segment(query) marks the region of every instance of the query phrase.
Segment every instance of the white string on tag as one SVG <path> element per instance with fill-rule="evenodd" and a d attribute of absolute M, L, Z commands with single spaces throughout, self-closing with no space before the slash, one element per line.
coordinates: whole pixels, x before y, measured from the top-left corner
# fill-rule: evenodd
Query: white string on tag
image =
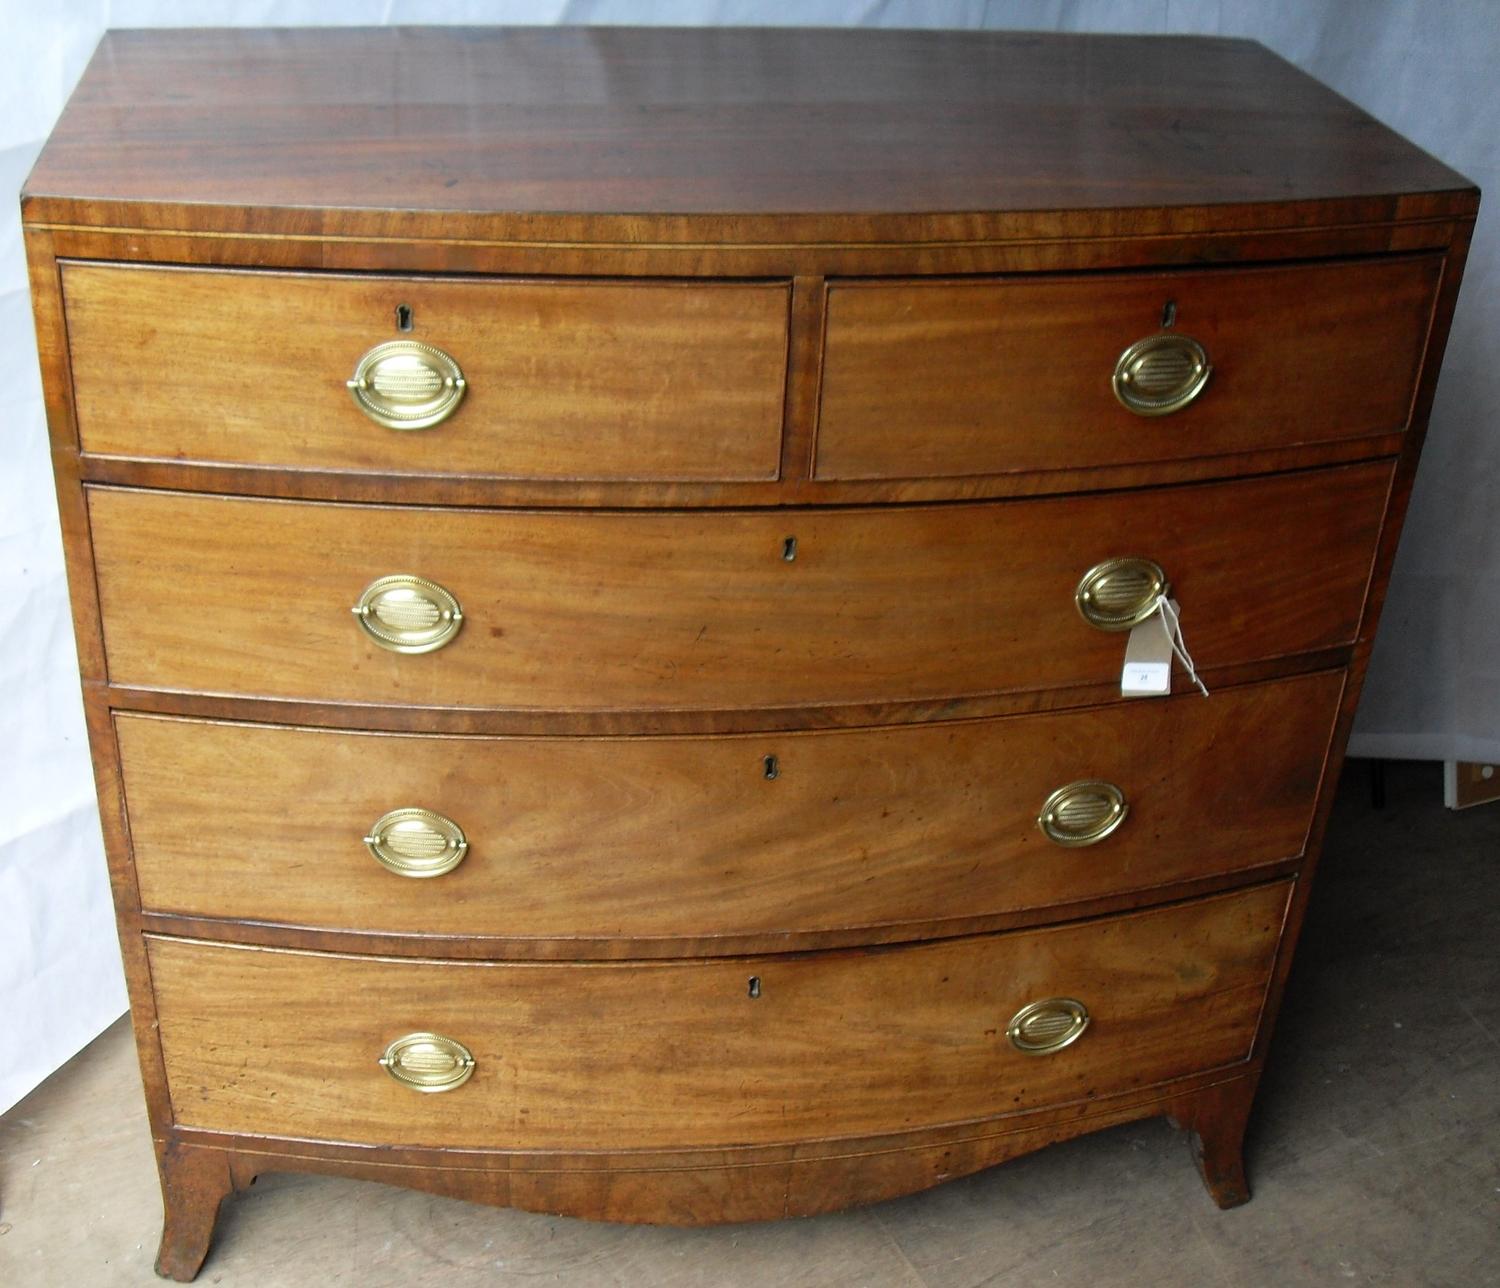
<path fill-rule="evenodd" d="M 1210 693 L 1196 671 L 1193 660 L 1187 650 L 1182 632 L 1179 612 L 1164 593 L 1158 596 L 1156 608 L 1169 644 L 1173 652 L 1186 670 L 1191 681 L 1206 698 Z"/>

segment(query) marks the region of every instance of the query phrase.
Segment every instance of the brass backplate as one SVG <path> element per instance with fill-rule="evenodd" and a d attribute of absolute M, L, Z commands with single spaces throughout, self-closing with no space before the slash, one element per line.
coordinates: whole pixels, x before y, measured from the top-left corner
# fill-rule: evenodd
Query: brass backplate
<path fill-rule="evenodd" d="M 1128 812 L 1128 805 L 1120 788 L 1103 780 L 1080 780 L 1059 788 L 1049 795 L 1038 816 L 1038 827 L 1050 841 L 1065 848 L 1078 848 L 1096 844 L 1112 834 L 1124 820 Z"/>
<path fill-rule="evenodd" d="M 1213 371 L 1204 347 L 1189 336 L 1174 332 L 1162 332 L 1131 343 L 1119 356 L 1112 377 L 1112 387 L 1119 403 L 1134 414 L 1148 417 L 1163 416 L 1187 407 L 1202 394 Z"/>
<path fill-rule="evenodd" d="M 439 1093 L 454 1090 L 469 1080 L 475 1070 L 475 1060 L 468 1048 L 456 1040 L 431 1032 L 413 1032 L 398 1038 L 389 1044 L 378 1062 L 395 1081 L 411 1090 L 426 1093 Z"/>
<path fill-rule="evenodd" d="M 1080 615 L 1091 625 L 1104 631 L 1126 631 L 1145 620 L 1156 610 L 1161 597 L 1169 593 L 1170 587 L 1165 571 L 1153 560 L 1138 555 L 1109 559 L 1097 564 L 1084 573 L 1075 590 L 1075 602 Z"/>
<path fill-rule="evenodd" d="M 400 876 L 415 878 L 431 878 L 449 873 L 463 861 L 469 846 L 464 832 L 454 821 L 437 812 L 418 807 L 403 807 L 386 812 L 371 828 L 364 842 L 372 856 L 386 869 Z"/>
<path fill-rule="evenodd" d="M 1055 997 L 1030 1003 L 1019 1010 L 1007 1026 L 1007 1037 L 1017 1050 L 1028 1055 L 1045 1055 L 1060 1051 L 1077 1041 L 1090 1022 L 1089 1010 L 1081 1001 L 1065 997 Z"/>
<path fill-rule="evenodd" d="M 458 635 L 464 617 L 458 601 L 447 589 L 427 579 L 409 574 L 393 574 L 379 578 L 364 589 L 352 610 L 362 630 L 380 647 L 403 654 L 422 654 L 442 648 Z"/>
<path fill-rule="evenodd" d="M 442 349 L 413 340 L 392 340 L 374 346 L 361 357 L 352 376 L 346 383 L 356 405 L 370 419 L 390 430 L 418 430 L 435 426 L 451 416 L 462 401 L 468 385 L 456 360 Z"/>

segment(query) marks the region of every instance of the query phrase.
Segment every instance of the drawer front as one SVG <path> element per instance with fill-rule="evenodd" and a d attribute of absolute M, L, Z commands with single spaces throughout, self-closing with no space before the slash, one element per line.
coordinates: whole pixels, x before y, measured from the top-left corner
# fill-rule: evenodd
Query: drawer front
<path fill-rule="evenodd" d="M 1440 256 L 1278 268 L 933 282 L 835 282 L 829 288 L 823 383 L 815 474 L 826 479 L 947 476 L 1108 466 L 1235 453 L 1397 432 L 1406 427 L 1440 273 Z M 1160 333 L 1167 308 L 1176 308 L 1169 334 L 1199 342 L 1212 372 L 1191 404 L 1168 415 L 1138 415 L 1124 407 L 1112 388 L 1117 361 L 1131 344 Z"/>
<path fill-rule="evenodd" d="M 244 1133 L 409 1145 L 583 1150 L 765 1144 L 833 1135 L 888 1133 L 1108 1094 L 1244 1060 L 1249 1055 L 1291 887 L 1285 882 L 1171 907 L 1050 929 L 873 951 L 653 963 L 535 964 L 412 962 L 148 939 L 162 1049 L 176 1121 L 185 1126 Z M 388 1076 L 377 1062 L 394 1041 L 410 1033 L 434 1033 L 463 1044 L 475 1062 L 468 1082 L 438 1094 L 419 1094 Z M 1024 1005 L 1053 997 L 1075 999 L 1087 1007 L 1089 1025 L 1072 1045 L 1048 1055 L 1023 1054 L 1007 1040 L 1007 1026 Z"/>
<path fill-rule="evenodd" d="M 1338 672 L 1219 691 L 1063 714 L 866 730 L 705 738 L 498 738 L 377 735 L 125 715 L 116 717 L 136 871 L 146 910 L 330 928 L 412 934 L 560 939 L 691 938 L 847 929 L 980 916 L 1106 896 L 1291 858 L 1302 852 L 1343 681 Z M 429 809 L 459 825 L 466 847 L 456 865 L 435 879 L 413 879 L 421 864 L 383 866 L 363 840 L 390 810 Z M 1094 844 L 1059 845 L 1042 834 L 1037 817 L 1054 789 L 1099 779 L 1119 788 L 1127 808 L 1123 821 Z M 414 846 L 439 843 L 420 823 Z"/>
<path fill-rule="evenodd" d="M 1232 483 L 1088 498 L 875 510 L 732 513 L 539 513 L 438 511 L 91 489 L 89 505 L 110 678 L 119 685 L 342 702 L 573 711 L 754 708 L 930 698 L 1119 681 L 1125 636 L 1086 624 L 1074 600 L 1082 574 L 1105 558 L 1143 554 L 1163 565 L 1181 604 L 1187 641 L 1200 667 L 1212 667 L 1350 643 L 1356 632 L 1392 466 L 1379 463 Z M 445 647 L 415 657 L 388 651 L 372 640 L 351 610 L 366 588 L 388 574 L 415 574 L 444 586 L 461 608 L 462 627 Z"/>
<path fill-rule="evenodd" d="M 475 281 L 447 279 L 156 269 L 74 263 L 63 266 L 63 281 L 79 431 L 84 451 L 112 455 L 344 471 L 465 474 L 527 479 L 766 480 L 778 474 L 787 346 L 788 288 L 784 283 Z M 403 339 L 437 347 L 455 359 L 464 381 L 464 396 L 448 418 L 427 429 L 388 428 L 363 414 L 346 386 L 362 356 L 378 344 Z M 410 309 L 410 332 L 397 329 L 399 307 Z"/>

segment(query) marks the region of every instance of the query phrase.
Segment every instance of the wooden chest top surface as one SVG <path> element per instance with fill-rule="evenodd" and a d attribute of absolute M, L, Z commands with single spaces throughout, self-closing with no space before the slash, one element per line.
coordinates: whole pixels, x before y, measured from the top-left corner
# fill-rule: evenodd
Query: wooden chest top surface
<path fill-rule="evenodd" d="M 399 231 L 401 213 L 509 216 L 522 231 L 568 219 L 629 218 L 634 237 L 840 237 L 856 231 L 838 217 L 895 216 L 904 235 L 993 234 L 984 214 L 1174 208 L 1243 227 L 1286 222 L 1289 204 L 1299 224 L 1463 214 L 1478 204 L 1472 184 L 1258 44 L 1226 39 L 919 31 L 620 28 L 390 29 L 117 31 L 106 36 L 26 186 L 27 221 L 224 228 L 226 211 L 253 212 L 299 212 L 304 231 Z"/>

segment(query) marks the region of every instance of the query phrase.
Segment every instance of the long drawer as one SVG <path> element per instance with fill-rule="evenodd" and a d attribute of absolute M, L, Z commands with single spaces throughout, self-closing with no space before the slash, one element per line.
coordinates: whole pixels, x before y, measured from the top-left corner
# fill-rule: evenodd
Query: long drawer
<path fill-rule="evenodd" d="M 179 1125 L 239 1133 L 430 1146 L 523 1149 L 662 1148 L 766 1144 L 829 1136 L 887 1133 L 1091 1098 L 1241 1061 L 1249 1057 L 1290 890 L 1286 881 L 1176 906 L 1055 928 L 881 950 L 654 963 L 484 964 L 345 957 L 147 937 L 173 1115 Z M 381 1056 L 404 1068 L 399 1038 L 435 1034 L 408 1057 L 410 1080 L 456 1076 L 466 1054 L 474 1063 L 466 1083 L 423 1095 L 382 1071 Z M 1007 1035 L 1016 1019 L 1027 1019 L 1018 1041 L 1041 1046 L 1067 1038 L 1087 1018 L 1075 1041 L 1049 1053 L 1022 1052 Z"/>
<path fill-rule="evenodd" d="M 61 270 L 81 445 L 88 453 L 293 468 L 541 479 L 770 480 L 778 473 L 787 353 L 789 288 L 785 282 L 582 282 L 191 270 L 69 263 Z M 375 389 L 374 410 L 406 417 L 396 428 L 369 418 L 345 384 L 366 371 Z M 360 359 L 379 344 L 399 347 L 364 369 Z M 463 379 L 461 400 L 442 393 L 443 377 Z M 439 424 L 415 428 L 423 414 L 448 414 Z"/>
<path fill-rule="evenodd" d="M 117 685 L 334 702 L 571 711 L 758 708 L 936 698 L 1118 681 L 1125 636 L 1089 625 L 1075 599 L 1085 572 L 1114 557 L 1149 557 L 1169 577 L 1196 661 L 1209 668 L 1348 644 L 1356 634 L 1392 467 L 1374 464 L 1156 491 L 1051 500 L 863 510 L 615 513 L 486 512 L 288 502 L 91 488 L 89 506 L 109 676 Z M 416 656 L 386 651 L 350 609 L 384 595 L 387 575 L 425 578 L 413 602 L 445 620 L 446 646 Z"/>
<path fill-rule="evenodd" d="M 941 476 L 1105 466 L 1217 455 L 1400 432 L 1407 424 L 1441 272 L 1441 257 L 1427 255 L 1289 266 L 987 279 L 833 282 L 830 286 L 815 475 L 828 479 Z"/>
<path fill-rule="evenodd" d="M 1301 854 L 1342 686 L 1341 673 L 1325 673 L 1168 700 L 1042 716 L 851 731 L 702 738 L 478 738 L 366 734 L 118 714 L 116 723 L 137 881 L 146 911 L 400 934 L 559 939 L 694 938 L 894 926 L 1060 905 L 1249 868 Z M 1072 827 L 1045 836 L 1037 819 L 1058 788 Z"/>

